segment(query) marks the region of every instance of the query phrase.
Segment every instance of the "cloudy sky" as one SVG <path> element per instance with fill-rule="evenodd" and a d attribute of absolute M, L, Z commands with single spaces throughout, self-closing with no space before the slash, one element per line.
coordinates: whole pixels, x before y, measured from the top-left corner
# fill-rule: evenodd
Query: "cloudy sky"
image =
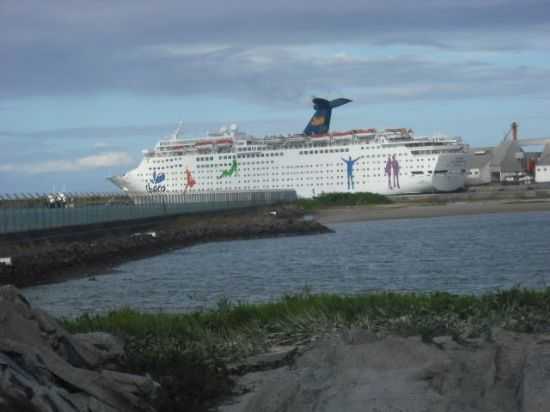
<path fill-rule="evenodd" d="M 188 134 L 196 136 L 227 122 L 238 122 L 244 130 L 256 134 L 301 131 L 311 114 L 311 96 L 351 98 L 354 102 L 337 110 L 333 118 L 333 129 L 372 127 L 411 127 L 419 134 L 443 133 L 462 136 L 468 144 L 479 146 L 499 143 L 513 119 L 520 123 L 520 135 L 531 137 L 550 136 L 550 1 L 520 0 L 341 0 L 280 0 L 276 1 L 248 0 L 117 0 L 63 1 L 51 0 L 0 0 L 0 192 L 45 192 L 53 189 L 75 191 L 112 191 L 106 177 L 128 170 L 140 161 L 141 149 L 153 146 L 160 137 L 170 133 L 181 119 Z"/>

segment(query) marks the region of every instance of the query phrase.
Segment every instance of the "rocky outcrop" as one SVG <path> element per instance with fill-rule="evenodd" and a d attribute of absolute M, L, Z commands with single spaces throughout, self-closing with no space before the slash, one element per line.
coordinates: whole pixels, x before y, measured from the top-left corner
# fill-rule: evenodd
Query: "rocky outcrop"
<path fill-rule="evenodd" d="M 247 389 L 241 397 L 221 406 L 221 412 L 300 412 L 304 411 L 391 412 L 541 412 L 550 410 L 550 337 L 516 334 L 497 330 L 490 338 L 457 342 L 449 337 L 440 337 L 428 344 L 420 338 L 391 336 L 382 338 L 364 331 L 352 331 L 315 344 L 291 365 L 272 370 L 249 373 L 240 378 L 239 384 Z"/>
<path fill-rule="evenodd" d="M 158 388 L 157 384 L 148 377 L 132 375 L 116 371 L 125 358 L 122 344 L 112 336 L 105 334 L 72 335 L 65 331 L 57 321 L 40 309 L 33 309 L 23 296 L 12 286 L 0 287 L 0 411 L 71 412 L 153 411 L 151 404 Z"/>

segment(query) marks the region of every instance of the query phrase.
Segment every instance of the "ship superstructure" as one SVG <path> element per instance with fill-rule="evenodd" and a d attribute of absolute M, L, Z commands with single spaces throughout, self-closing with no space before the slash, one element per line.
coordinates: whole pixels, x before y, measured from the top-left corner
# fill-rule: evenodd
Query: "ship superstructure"
<path fill-rule="evenodd" d="M 158 142 L 154 149 L 144 150 L 144 157 L 139 166 L 124 175 L 110 178 L 116 185 L 127 192 L 206 192 L 285 189 L 294 189 L 299 197 L 309 198 L 323 193 L 338 192 L 371 192 L 389 195 L 393 194 L 454 191 L 464 187 L 465 171 L 465 152 L 461 139 L 443 136 L 429 137 L 413 137 L 413 130 L 401 128 L 383 129 L 357 129 L 341 132 L 329 132 L 330 105 L 327 118 L 318 112 L 327 108 L 323 102 L 345 104 L 341 98 L 331 102 L 321 99 L 313 99 L 317 110 L 303 134 L 270 136 L 259 138 L 240 132 L 236 125 L 225 127 L 203 138 L 195 139 L 180 137 L 178 131 L 168 138 Z M 322 133 L 314 133 L 319 126 Z"/>

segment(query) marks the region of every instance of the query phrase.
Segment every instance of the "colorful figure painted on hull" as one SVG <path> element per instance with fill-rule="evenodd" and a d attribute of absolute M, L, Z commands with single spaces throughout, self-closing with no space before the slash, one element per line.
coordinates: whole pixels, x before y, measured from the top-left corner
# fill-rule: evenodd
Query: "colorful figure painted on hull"
<path fill-rule="evenodd" d="M 348 160 L 342 158 L 342 161 L 346 163 L 347 169 L 347 184 L 348 190 L 353 190 L 354 188 L 354 182 L 353 169 L 354 165 L 357 161 L 363 157 L 363 156 L 357 157 L 359 158 L 353 159 L 350 155 Z"/>
<path fill-rule="evenodd" d="M 385 169 L 385 176 L 389 177 L 388 178 L 388 187 L 391 191 L 392 189 L 392 182 L 391 178 L 392 170 L 392 160 L 390 155 L 388 155 L 388 158 L 386 162 Z"/>
<path fill-rule="evenodd" d="M 394 188 L 400 188 L 399 180 L 399 176 L 400 166 L 396 158 L 396 154 L 393 154 L 391 162 L 391 165 L 393 177 L 393 184 Z"/>
<path fill-rule="evenodd" d="M 388 178 L 388 188 L 391 190 L 400 188 L 399 177 L 400 166 L 395 154 L 389 155 L 385 165 L 385 174 Z"/>
<path fill-rule="evenodd" d="M 238 164 L 236 159 L 233 159 L 233 161 L 230 168 L 223 171 L 222 170 L 222 174 L 217 178 L 220 179 L 226 177 L 232 176 L 236 174 L 238 168 Z"/>
<path fill-rule="evenodd" d="M 185 171 L 186 177 L 186 183 L 184 188 L 184 192 L 196 185 L 196 181 L 193 177 L 191 172 L 187 167 Z"/>

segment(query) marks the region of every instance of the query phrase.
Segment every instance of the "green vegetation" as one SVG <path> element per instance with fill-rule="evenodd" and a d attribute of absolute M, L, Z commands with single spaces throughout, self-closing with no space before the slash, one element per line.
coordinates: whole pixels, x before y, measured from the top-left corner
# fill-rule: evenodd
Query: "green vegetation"
<path fill-rule="evenodd" d="M 85 315 L 74 320 L 65 320 L 65 326 L 72 332 L 108 331 L 125 339 L 129 372 L 150 373 L 164 388 L 157 407 L 163 411 L 189 410 L 205 411 L 212 406 L 212 401 L 231 394 L 233 388 L 227 364 L 262 351 L 275 344 L 294 344 L 307 341 L 310 337 L 331 333 L 347 327 L 362 327 L 382 334 L 421 335 L 425 342 L 431 342 L 434 336 L 451 335 L 457 340 L 475 337 L 491 338 L 491 327 L 500 327 L 521 332 L 537 332 L 547 330 L 550 325 L 550 288 L 543 290 L 512 289 L 482 296 L 456 295 L 441 292 L 428 294 L 382 293 L 342 296 L 328 294 L 314 295 L 306 292 L 296 295 L 284 297 L 278 301 L 259 304 L 220 302 L 216 309 L 209 311 L 177 314 L 163 313 L 139 313 L 128 308 L 97 316 Z"/>
<path fill-rule="evenodd" d="M 393 202 L 389 198 L 383 195 L 367 192 L 360 192 L 358 193 L 329 193 L 320 195 L 311 199 L 301 199 L 297 201 L 297 204 L 302 207 L 307 211 L 315 210 L 321 208 L 337 206 L 373 205 L 384 204 L 388 204 Z"/>

